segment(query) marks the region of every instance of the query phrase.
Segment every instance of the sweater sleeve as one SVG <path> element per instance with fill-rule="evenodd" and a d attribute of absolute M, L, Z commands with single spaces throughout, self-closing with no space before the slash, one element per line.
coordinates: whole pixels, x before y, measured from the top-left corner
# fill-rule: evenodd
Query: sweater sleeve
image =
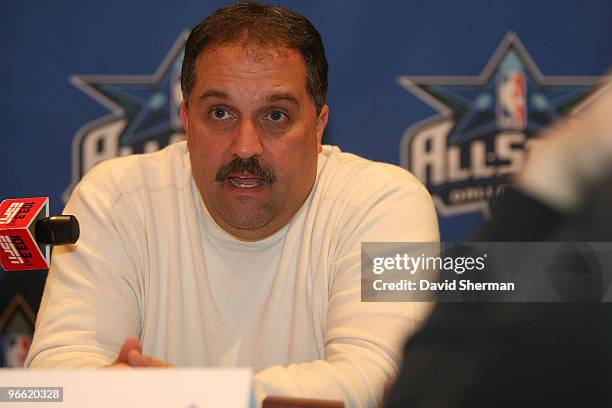
<path fill-rule="evenodd" d="M 123 340 L 129 336 L 139 336 L 140 328 L 138 285 L 133 260 L 128 256 L 131 246 L 121 223 L 117 209 L 113 210 L 114 203 L 110 196 L 89 177 L 76 188 L 65 209 L 65 213 L 76 215 L 80 223 L 81 235 L 76 245 L 55 248 L 38 316 L 34 338 L 25 365 L 32 368 L 71 367 L 96 367 L 105 365 L 114 361 Z"/>
<path fill-rule="evenodd" d="M 401 356 L 401 350 L 406 338 L 416 332 L 431 310 L 431 304 L 424 302 L 361 302 L 361 242 L 430 242 L 439 240 L 437 219 L 431 198 L 423 186 L 411 179 L 407 184 L 405 180 L 393 181 L 377 191 L 359 205 L 351 206 L 344 211 L 344 224 L 339 226 L 337 249 L 333 261 L 334 279 L 330 289 L 325 336 L 325 359 L 305 363 L 271 367 L 258 373 L 255 378 L 257 396 L 260 401 L 267 395 L 278 395 L 341 400 L 345 402 L 347 407 L 375 407 L 380 400 L 385 382 L 397 375 Z"/>

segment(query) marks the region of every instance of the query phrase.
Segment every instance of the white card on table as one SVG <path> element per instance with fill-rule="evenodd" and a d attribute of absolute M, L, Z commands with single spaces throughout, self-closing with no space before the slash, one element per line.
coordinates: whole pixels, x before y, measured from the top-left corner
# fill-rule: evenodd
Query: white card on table
<path fill-rule="evenodd" d="M 106 408 L 111 407 L 215 408 L 219 407 L 234 408 L 248 408 L 253 401 L 252 380 L 252 370 L 244 368 L 193 368 L 159 369 L 141 369 L 53 370 L 0 369 L 0 407 L 22 407 L 34 406 L 44 408 L 60 407 L 65 408 L 102 407 Z"/>

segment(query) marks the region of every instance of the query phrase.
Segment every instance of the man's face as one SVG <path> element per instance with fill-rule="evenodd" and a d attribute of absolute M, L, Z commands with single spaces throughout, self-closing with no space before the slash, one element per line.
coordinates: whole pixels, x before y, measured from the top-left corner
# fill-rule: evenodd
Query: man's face
<path fill-rule="evenodd" d="M 197 81 L 189 96 L 188 108 L 183 104 L 180 112 L 187 134 L 187 140 L 194 179 L 206 206 L 216 223 L 228 232 L 244 240 L 258 240 L 270 235 L 285 226 L 305 201 L 315 181 L 317 156 L 321 149 L 321 141 L 328 117 L 328 106 L 324 107 L 319 115 L 306 88 L 306 66 L 298 50 L 287 48 L 264 49 L 236 44 L 209 46 L 201 53 L 196 62 Z"/>

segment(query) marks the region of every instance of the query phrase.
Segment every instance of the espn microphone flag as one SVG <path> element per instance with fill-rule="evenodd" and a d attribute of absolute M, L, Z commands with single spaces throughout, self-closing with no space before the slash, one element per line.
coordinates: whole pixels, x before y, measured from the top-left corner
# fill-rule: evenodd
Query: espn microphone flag
<path fill-rule="evenodd" d="M 4 270 L 9 271 L 47 269 L 49 265 L 50 253 L 50 244 L 58 245 L 77 242 L 79 234 L 79 226 L 75 216 L 65 215 L 49 217 L 48 198 L 43 197 L 31 198 L 8 199 L 0 203 L 0 264 Z"/>
<path fill-rule="evenodd" d="M 4 200 L 0 205 L 0 262 L 6 271 L 45 269 L 48 267 L 50 252 L 49 246 L 39 245 L 35 240 L 35 221 L 49 216 L 48 198 L 44 197 L 36 198 L 14 199 Z"/>

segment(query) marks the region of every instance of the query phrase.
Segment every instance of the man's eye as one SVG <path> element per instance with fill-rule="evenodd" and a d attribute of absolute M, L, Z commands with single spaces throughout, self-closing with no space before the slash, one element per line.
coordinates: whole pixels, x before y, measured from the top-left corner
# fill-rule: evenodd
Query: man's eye
<path fill-rule="evenodd" d="M 224 108 L 218 107 L 219 108 L 215 108 L 211 111 L 211 115 L 216 119 L 227 119 L 231 116 L 228 110 Z"/>
<path fill-rule="evenodd" d="M 268 118 L 273 121 L 276 122 L 281 121 L 287 118 L 287 115 L 284 113 L 280 111 L 272 111 L 268 114 Z"/>

